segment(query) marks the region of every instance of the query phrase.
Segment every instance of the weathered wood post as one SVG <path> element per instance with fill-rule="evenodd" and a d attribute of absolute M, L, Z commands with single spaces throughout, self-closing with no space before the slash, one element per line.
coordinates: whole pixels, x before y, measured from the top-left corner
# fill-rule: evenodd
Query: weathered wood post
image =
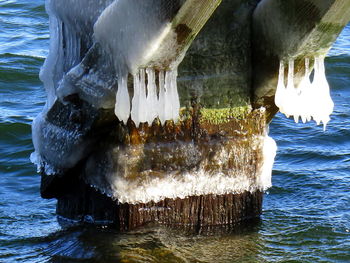
<path fill-rule="evenodd" d="M 300 37 L 313 39 L 313 47 L 329 47 L 348 19 L 349 5 L 342 1 L 313 1 L 243 0 L 201 1 L 197 0 L 179 1 L 163 0 L 135 1 L 88 1 L 83 12 L 69 0 L 46 1 L 51 23 L 51 40 L 50 53 L 41 75 L 49 96 L 44 112 L 33 122 L 33 139 L 36 150 L 32 160 L 38 164 L 42 176 L 41 193 L 44 198 L 56 198 L 58 218 L 80 222 L 114 224 L 118 229 L 126 230 L 151 222 L 194 229 L 215 226 L 233 226 L 243 221 L 261 216 L 263 191 L 271 185 L 271 172 L 276 147 L 273 140 L 267 136 L 267 124 L 276 112 L 273 99 L 278 73 L 278 61 L 292 52 L 278 41 L 300 41 Z M 320 20 L 340 16 L 344 18 L 339 26 L 331 30 L 332 35 L 315 33 Z M 318 17 L 308 23 L 298 11 L 311 6 Z M 163 112 L 158 111 L 158 118 L 142 117 L 146 111 L 150 117 L 151 108 L 166 107 Z M 294 11 L 284 27 L 279 21 L 285 17 L 283 10 Z M 276 33 L 269 26 L 271 19 L 282 29 Z M 152 85 L 156 87 L 156 103 L 151 105 Z M 170 117 L 165 117 L 169 104 L 175 113 Z M 169 96 L 169 91 L 176 80 L 178 89 Z M 172 98 L 161 104 L 161 96 Z M 295 36 L 284 31 L 301 32 Z M 175 98 L 178 90 L 179 106 Z M 321 45 L 327 39 L 327 44 Z"/>

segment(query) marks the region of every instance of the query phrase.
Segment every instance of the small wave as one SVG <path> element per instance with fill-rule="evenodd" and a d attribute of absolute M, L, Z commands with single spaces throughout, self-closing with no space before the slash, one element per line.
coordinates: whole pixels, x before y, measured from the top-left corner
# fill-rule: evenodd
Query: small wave
<path fill-rule="evenodd" d="M 0 53 L 0 59 L 3 60 L 7 60 L 16 61 L 20 60 L 20 62 L 27 62 L 29 58 L 29 60 L 34 60 L 41 63 L 42 64 L 45 58 L 46 57 L 42 55 L 38 55 L 34 53 L 29 54 L 25 54 L 20 52 L 16 53 L 10 53 L 6 52 L 4 53 Z"/>

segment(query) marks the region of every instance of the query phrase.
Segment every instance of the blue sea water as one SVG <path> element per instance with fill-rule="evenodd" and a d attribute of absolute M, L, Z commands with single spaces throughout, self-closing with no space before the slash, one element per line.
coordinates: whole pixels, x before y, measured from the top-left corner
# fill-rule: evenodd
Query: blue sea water
<path fill-rule="evenodd" d="M 335 104 L 335 109 L 326 131 L 313 123 L 299 124 L 278 114 L 270 125 L 270 135 L 276 140 L 279 147 L 273 173 L 273 186 L 265 195 L 261 222 L 254 226 L 245 228 L 238 232 L 213 235 L 188 235 L 162 228 L 146 228 L 125 234 L 118 234 L 106 229 L 86 228 L 61 229 L 56 220 L 55 201 L 41 199 L 39 193 L 40 178 L 28 158 L 33 149 L 31 138 L 31 121 L 41 110 L 45 101 L 45 93 L 37 74 L 48 51 L 48 18 L 45 13 L 43 0 L 0 0 L 0 262 L 350 262 L 350 26 L 346 27 L 330 52 L 326 60 L 327 77 L 332 88 L 331 94 Z"/>

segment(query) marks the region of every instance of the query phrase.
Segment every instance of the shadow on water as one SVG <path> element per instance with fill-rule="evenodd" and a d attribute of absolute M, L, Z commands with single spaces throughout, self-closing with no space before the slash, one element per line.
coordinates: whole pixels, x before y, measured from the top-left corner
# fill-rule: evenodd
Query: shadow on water
<path fill-rule="evenodd" d="M 91 226 L 73 227 L 61 231 L 46 237 L 43 243 L 46 244 L 41 253 L 48 258 L 48 262 L 57 263 L 66 262 L 179 262 L 262 262 L 262 259 L 258 257 L 261 253 L 260 239 L 258 231 L 261 224 L 261 220 L 255 220 L 233 229 L 213 228 L 202 230 L 200 234 L 190 231 L 170 229 L 166 227 L 157 225 L 149 225 L 130 232 L 124 233 L 117 232 L 109 228 L 99 228 Z"/>

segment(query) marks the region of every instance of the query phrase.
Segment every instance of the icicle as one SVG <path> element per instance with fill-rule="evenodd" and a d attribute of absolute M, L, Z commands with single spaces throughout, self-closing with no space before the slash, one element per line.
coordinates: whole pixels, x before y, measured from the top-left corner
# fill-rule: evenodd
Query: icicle
<path fill-rule="evenodd" d="M 313 119 L 316 121 L 317 125 L 322 122 L 325 130 L 326 126 L 330 119 L 330 115 L 334 109 L 334 104 L 330 96 L 329 86 L 325 74 L 324 59 L 323 55 L 315 58 L 314 67 L 314 77 L 312 83 L 310 81 L 309 58 L 305 58 L 305 74 L 303 78 L 296 89 L 294 86 L 294 61 L 290 60 L 289 62 L 287 87 L 284 89 L 284 67 L 283 62 L 280 62 L 279 76 L 277 88 L 275 96 L 275 104 L 279 107 L 280 111 L 288 117 L 293 115 L 295 122 L 298 122 L 300 116 L 304 123 Z"/>
<path fill-rule="evenodd" d="M 283 61 L 280 61 L 279 74 L 278 78 L 278 82 L 277 89 L 275 95 L 275 103 L 277 107 L 281 110 L 281 112 L 283 111 L 283 107 L 285 95 L 284 96 L 285 92 L 284 75 L 284 65 Z"/>
<path fill-rule="evenodd" d="M 172 120 L 177 121 L 179 117 L 179 112 L 180 106 L 179 97 L 177 89 L 177 70 L 171 71 L 159 71 L 159 96 L 157 96 L 157 89 L 155 73 L 154 69 L 150 68 L 146 68 L 147 78 L 147 97 L 146 94 L 146 83 L 145 70 L 140 68 L 139 73 L 134 75 L 134 95 L 132 102 L 131 118 L 137 127 L 142 123 L 146 122 L 150 125 L 152 124 L 155 118 L 159 117 L 161 123 L 163 126 L 166 120 Z"/>
<path fill-rule="evenodd" d="M 312 84 L 314 93 L 313 98 L 315 102 L 315 105 L 313 109 L 313 117 L 317 124 L 323 123 L 324 128 L 325 130 L 326 126 L 330 119 L 329 115 L 333 112 L 334 104 L 330 96 L 329 86 L 325 74 L 324 61 L 324 57 L 320 56 L 315 58 L 315 64 L 314 69 L 315 67 L 314 79 Z"/>
<path fill-rule="evenodd" d="M 126 124 L 130 114 L 130 101 L 127 84 L 126 77 L 125 75 L 124 77 L 120 77 L 118 80 L 118 90 L 116 96 L 116 98 L 115 113 L 119 120 L 123 121 L 124 124 Z"/>
<path fill-rule="evenodd" d="M 297 93 L 294 84 L 294 62 L 293 60 L 289 60 L 288 67 L 288 77 L 287 86 L 285 91 L 282 109 L 284 110 L 280 112 L 285 114 L 287 118 L 292 115 L 292 117 L 293 115 L 296 122 L 297 122 L 299 117 L 298 113 L 296 111 Z"/>
<path fill-rule="evenodd" d="M 327 123 L 330 121 L 330 116 L 332 113 L 334 108 L 334 104 L 330 95 L 330 90 L 328 82 L 326 78 L 324 62 L 325 57 L 321 56 L 319 58 L 319 65 L 321 84 L 320 88 L 321 90 L 321 94 L 323 95 L 322 120 L 323 125 L 325 131 Z"/>
<path fill-rule="evenodd" d="M 139 105 L 140 105 L 139 116 L 140 122 L 143 123 L 147 122 L 148 111 L 146 93 L 146 86 L 145 71 L 144 69 L 140 69 L 140 95 L 139 100 L 140 98 Z"/>
<path fill-rule="evenodd" d="M 311 120 L 311 116 L 312 100 L 310 95 L 311 85 L 310 79 L 309 62 L 309 58 L 305 58 L 305 74 L 298 87 L 298 91 L 300 95 L 300 104 L 299 102 L 300 108 L 299 112 L 300 111 L 302 122 L 304 123 Z"/>
<path fill-rule="evenodd" d="M 314 60 L 314 77 L 312 82 L 311 91 L 311 96 L 314 101 L 314 102 L 311 109 L 311 115 L 317 124 L 318 125 L 320 124 L 321 120 L 319 114 L 320 111 L 319 106 L 319 96 L 318 92 L 319 82 L 319 62 L 318 57 L 315 57 Z"/>
<path fill-rule="evenodd" d="M 134 95 L 132 100 L 132 104 L 131 117 L 137 127 L 139 127 L 140 121 L 140 94 L 140 77 L 139 73 L 137 73 L 133 76 L 134 86 L 133 84 L 134 90 Z"/>
<path fill-rule="evenodd" d="M 165 120 L 169 120 L 172 119 L 173 115 L 173 111 L 171 86 L 172 81 L 171 78 L 172 72 L 170 71 L 166 71 L 165 74 L 165 86 L 164 84 L 165 90 L 165 94 L 164 92 L 165 98 L 165 110 L 164 114 L 165 116 Z"/>
<path fill-rule="evenodd" d="M 173 70 L 171 73 L 170 87 L 171 91 L 172 112 L 172 118 L 176 123 L 179 118 L 180 103 L 179 98 L 177 87 L 177 70 Z"/>
<path fill-rule="evenodd" d="M 164 71 L 160 71 L 159 74 L 159 89 L 158 108 L 158 116 L 162 125 L 164 125 L 165 121 L 166 121 L 165 110 L 165 87 Z"/>
<path fill-rule="evenodd" d="M 151 125 L 153 121 L 157 116 L 157 92 L 156 94 L 157 89 L 155 79 L 155 73 L 154 69 L 148 68 L 147 67 L 146 71 L 148 79 L 147 88 L 147 108 L 148 112 L 147 121 L 149 125 Z"/>

